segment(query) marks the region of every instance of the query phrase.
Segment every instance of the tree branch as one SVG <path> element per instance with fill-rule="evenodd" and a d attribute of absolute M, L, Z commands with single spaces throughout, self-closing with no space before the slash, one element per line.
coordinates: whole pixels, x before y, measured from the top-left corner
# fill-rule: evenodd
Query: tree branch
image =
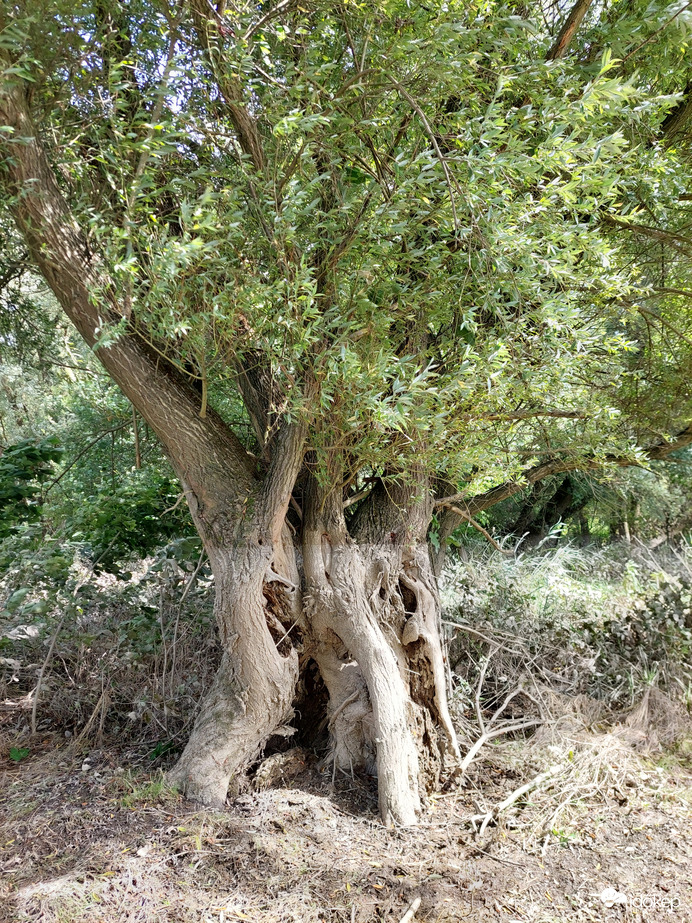
<path fill-rule="evenodd" d="M 546 56 L 547 60 L 556 60 L 564 57 L 585 15 L 591 6 L 592 0 L 576 0 L 576 2 L 562 26 L 554 43 Z"/>
<path fill-rule="evenodd" d="M 4 271 L 0 276 L 0 292 L 8 286 L 12 282 L 23 275 L 29 269 L 28 254 L 24 253 L 17 259 L 10 261 L 5 267 Z"/>
<path fill-rule="evenodd" d="M 624 63 L 641 49 L 648 44 L 680 15 L 692 6 L 692 2 L 689 2 L 679 9 L 657 29 L 642 42 L 626 55 L 622 59 L 622 63 Z"/>
<path fill-rule="evenodd" d="M 684 131 L 687 124 L 692 116 L 692 81 L 688 81 L 681 100 L 669 111 L 661 123 L 660 130 L 662 136 L 667 147 L 675 143 Z"/>
<path fill-rule="evenodd" d="M 297 0 L 282 0 L 278 4 L 259 19 L 257 23 L 250 27 L 243 37 L 243 41 L 247 42 L 251 40 L 257 32 L 261 30 L 267 23 L 278 16 L 291 10 L 293 6 L 297 5 Z"/>
<path fill-rule="evenodd" d="M 474 497 L 466 499 L 459 497 L 455 506 L 444 500 L 440 504 L 447 509 L 440 522 L 440 540 L 443 544 L 458 526 L 464 521 L 493 506 L 522 492 L 526 487 L 552 475 L 579 470 L 596 470 L 607 465 L 623 467 L 638 466 L 642 463 L 631 456 L 621 456 L 609 455 L 602 459 L 591 457 L 574 458 L 565 460 L 553 459 L 541 463 L 525 471 L 520 478 L 508 481 Z M 647 447 L 643 453 L 644 458 L 650 460 L 663 460 L 676 451 L 692 444 L 692 422 L 671 440 L 664 439 Z"/>
<path fill-rule="evenodd" d="M 221 46 L 220 39 L 229 31 L 219 16 L 206 0 L 189 0 L 194 26 L 200 43 L 210 65 L 238 136 L 238 140 L 243 151 L 247 155 L 258 172 L 262 172 L 266 165 L 265 155 L 256 122 L 249 113 L 242 100 L 242 89 L 237 80 L 222 73 L 218 65 L 221 54 Z"/>
<path fill-rule="evenodd" d="M 484 536 L 491 545 L 498 551 L 506 555 L 510 555 L 514 552 L 502 548 L 499 544 L 478 522 L 465 512 L 455 505 L 447 503 L 441 504 L 453 513 L 460 516 L 470 524 L 475 529 Z"/>
<path fill-rule="evenodd" d="M 108 324 L 122 323 L 122 312 L 116 302 L 116 287 L 92 253 L 62 194 L 32 120 L 23 81 L 0 74 L 0 121 L 4 167 L 0 179 L 16 223 L 33 261 L 72 322 L 127 397 L 158 436 L 178 474 L 211 518 L 214 512 L 246 495 L 255 482 L 252 460 L 238 439 L 219 417 L 210 410 L 205 420 L 199 417 L 199 393 L 169 364 L 156 359 L 141 340 L 124 330 L 110 345 L 98 346 L 99 337 Z"/>
<path fill-rule="evenodd" d="M 666 244 L 670 246 L 686 256 L 692 255 L 692 240 L 684 236 L 646 225 L 634 224 L 615 217 L 611 215 L 606 215 L 601 219 L 602 223 L 614 227 L 618 227 L 632 232 L 641 236 L 647 237 Z"/>

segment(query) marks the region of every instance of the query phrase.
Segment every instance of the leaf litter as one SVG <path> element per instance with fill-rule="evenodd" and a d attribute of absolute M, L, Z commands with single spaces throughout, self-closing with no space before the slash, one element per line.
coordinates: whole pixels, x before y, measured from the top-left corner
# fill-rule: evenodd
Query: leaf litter
<path fill-rule="evenodd" d="M 377 817 L 376 779 L 355 774 L 333 778 L 330 769 L 320 771 L 311 755 L 296 748 L 260 769 L 257 788 L 234 797 L 223 812 L 198 811 L 167 786 L 162 772 L 137 764 L 137 754 L 111 746 L 85 755 L 48 736 L 33 748 L 31 758 L 14 764 L 4 748 L 0 834 L 1 889 L 0 921 L 223 923 L 240 919 L 263 923 L 364 923 L 407 919 L 440 923 L 457 920 L 557 923 L 568 920 L 692 920 L 692 775 L 681 759 L 657 762 L 641 750 L 642 721 L 649 704 L 618 725 L 588 731 L 577 721 L 550 721 L 532 738 L 488 743 L 459 785 L 430 800 L 419 827 L 386 831 Z"/>

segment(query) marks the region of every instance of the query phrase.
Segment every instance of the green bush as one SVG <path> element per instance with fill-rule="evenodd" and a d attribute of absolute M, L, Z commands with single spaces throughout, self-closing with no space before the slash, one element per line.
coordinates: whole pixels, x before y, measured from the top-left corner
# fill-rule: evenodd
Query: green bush
<path fill-rule="evenodd" d="M 653 682 L 674 694 L 691 686 L 690 662 L 692 654 L 692 571 L 687 568 L 688 554 L 655 558 L 620 544 L 601 549 L 593 547 L 580 549 L 567 545 L 548 550 L 544 549 L 510 559 L 493 552 L 453 566 L 446 575 L 443 597 L 448 619 L 518 639 L 542 668 L 564 683 L 564 691 L 587 694 L 615 705 L 627 705 Z"/>
<path fill-rule="evenodd" d="M 122 564 L 133 558 L 149 556 L 162 544 L 181 536 L 195 536 L 194 530 L 185 504 L 180 502 L 180 487 L 173 479 L 152 469 L 142 469 L 121 474 L 114 488 L 102 488 L 75 498 L 70 498 L 55 509 L 53 515 L 62 519 L 61 529 L 69 541 L 81 543 L 98 569 L 119 574 Z"/>
<path fill-rule="evenodd" d="M 6 536 L 20 523 L 35 521 L 40 515 L 43 499 L 41 491 L 42 484 L 53 471 L 53 463 L 60 461 L 63 451 L 56 436 L 52 436 L 39 441 L 26 439 L 5 448 L 0 455 L 0 537 Z"/>

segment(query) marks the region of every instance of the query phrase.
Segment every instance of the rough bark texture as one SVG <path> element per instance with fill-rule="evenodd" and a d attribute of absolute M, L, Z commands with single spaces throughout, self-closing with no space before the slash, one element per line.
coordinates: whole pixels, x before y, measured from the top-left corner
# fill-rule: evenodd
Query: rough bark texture
<path fill-rule="evenodd" d="M 292 645 L 285 637 L 287 627 L 279 615 L 290 617 L 292 606 L 281 599 L 291 591 L 277 580 L 269 583 L 266 576 L 272 571 L 272 549 L 255 544 L 210 551 L 216 586 L 216 615 L 224 650 L 222 662 L 212 687 L 205 699 L 186 748 L 171 776 L 185 794 L 197 801 L 218 807 L 224 803 L 232 776 L 254 757 L 266 739 L 293 717 L 292 704 L 298 673 L 298 657 Z"/>
<path fill-rule="evenodd" d="M 661 124 L 661 134 L 666 145 L 671 145 L 684 140 L 689 133 L 689 124 L 692 117 L 692 81 L 689 81 L 686 86 L 682 98 L 677 105 L 671 109 Z"/>
<path fill-rule="evenodd" d="M 575 36 L 584 17 L 591 6 L 592 0 L 577 0 L 563 24 L 552 46 L 547 55 L 547 60 L 556 60 L 563 57 L 567 51 Z"/>
<path fill-rule="evenodd" d="M 460 756 L 447 705 L 445 670 L 439 634 L 439 616 L 435 580 L 423 538 L 430 518 L 430 501 L 424 489 L 391 485 L 388 493 L 382 485 L 372 493 L 347 530 L 340 489 L 311 481 L 304 511 L 303 551 L 306 585 L 306 609 L 314 641 L 315 657 L 330 695 L 329 713 L 333 760 L 339 768 L 371 767 L 374 756 L 379 783 L 380 812 L 384 822 L 415 823 L 425 790 L 437 786 L 443 773 L 453 770 Z"/>
<path fill-rule="evenodd" d="M 348 534 L 344 521 L 341 491 L 333 488 L 326 495 L 313 481 L 304 512 L 303 550 L 309 617 L 320 636 L 326 628 L 341 639 L 346 651 L 346 669 L 355 660 L 366 683 L 371 705 L 379 789 L 380 813 L 385 823 L 415 824 L 421 806 L 418 785 L 419 771 L 417 753 L 410 730 L 407 709 L 408 698 L 406 686 L 394 653 L 377 618 L 373 602 L 368 593 L 371 584 L 365 558 Z M 336 707 L 345 707 L 343 698 Z M 340 698 L 344 691 L 339 687 Z"/>

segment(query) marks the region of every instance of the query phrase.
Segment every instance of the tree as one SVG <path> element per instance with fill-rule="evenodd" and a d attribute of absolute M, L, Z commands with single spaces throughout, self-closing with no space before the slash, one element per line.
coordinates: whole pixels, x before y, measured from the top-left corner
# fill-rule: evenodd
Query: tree
<path fill-rule="evenodd" d="M 499 495 L 489 489 L 500 480 L 519 487 L 545 474 L 637 458 L 632 441 L 634 410 L 620 384 L 637 350 L 629 332 L 641 273 L 624 233 L 607 222 L 629 222 L 642 187 L 673 175 L 674 150 L 640 146 L 637 133 L 656 132 L 676 98 L 658 99 L 649 79 L 615 75 L 607 38 L 620 24 L 584 4 L 553 32 L 515 4 L 256 4 L 133 2 L 45 0 L 6 7 L 0 22 L 0 129 L 3 191 L 27 255 L 85 341 L 160 440 L 178 477 L 213 569 L 223 660 L 173 777 L 187 794 L 208 804 L 223 804 L 231 777 L 252 759 L 270 736 L 291 726 L 301 677 L 314 662 L 327 689 L 332 759 L 342 768 L 365 766 L 378 771 L 381 815 L 386 822 L 415 823 L 424 793 L 454 771 L 460 753 L 448 711 L 435 574 L 427 543 Z M 651 414 L 637 433 L 654 453 L 675 448 L 664 436 L 687 426 L 687 400 L 670 413 Z M 577 56 L 568 54 L 579 28 L 588 30 Z M 239 404 L 251 431 L 233 424 Z M 436 503 L 446 519 L 434 529 Z"/>

